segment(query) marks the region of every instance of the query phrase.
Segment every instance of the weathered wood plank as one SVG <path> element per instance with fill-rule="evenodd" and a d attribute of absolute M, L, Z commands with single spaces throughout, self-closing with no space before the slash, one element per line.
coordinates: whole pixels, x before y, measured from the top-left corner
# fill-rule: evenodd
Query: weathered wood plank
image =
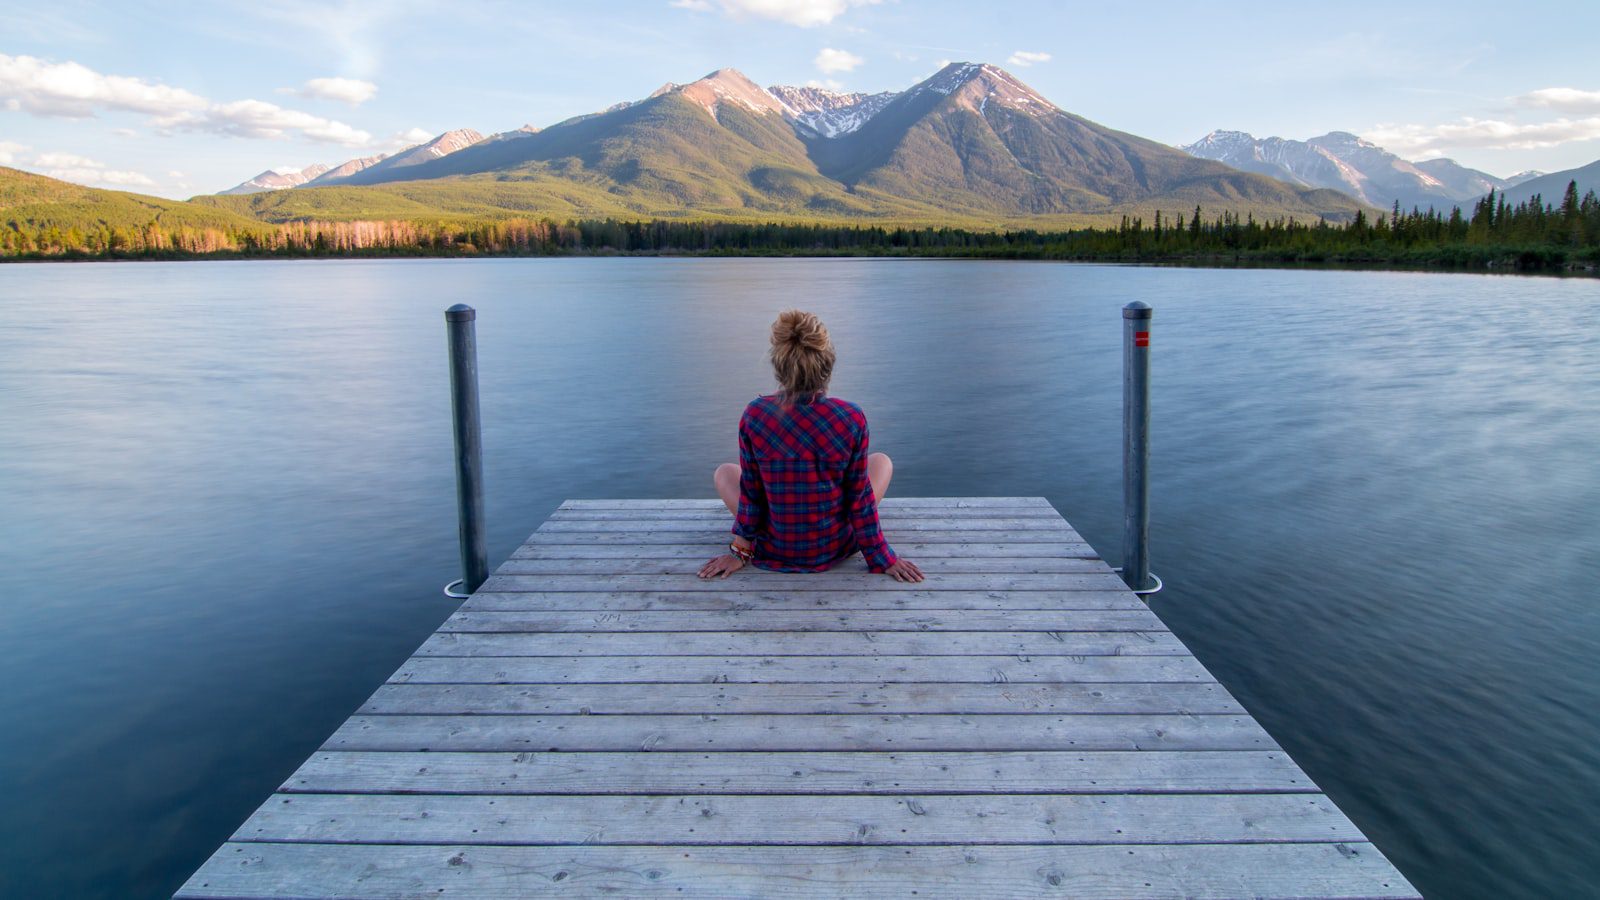
<path fill-rule="evenodd" d="M 499 575 L 527 575 L 642 574 L 694 577 L 709 558 L 716 554 L 715 550 L 692 557 L 666 558 L 606 558 L 602 559 L 546 558 L 511 558 L 494 571 Z M 954 574 L 988 574 L 1111 573 L 1110 567 L 1101 560 L 1092 558 L 929 558 L 917 561 L 920 568 L 929 575 Z M 870 572 L 865 561 L 857 554 L 840 562 L 825 573 L 817 573 L 818 577 L 836 577 L 840 575 L 865 575 Z"/>
<path fill-rule="evenodd" d="M 749 571 L 708 583 L 694 573 L 727 542 L 730 517 L 718 501 L 568 501 L 370 698 L 188 884 L 182 896 L 518 896 L 547 891 L 687 896 L 956 896 L 983 899 L 1051 892 L 1071 896 L 1415 896 L 1407 883 L 1043 498 L 889 498 L 879 508 L 890 541 L 931 576 L 915 586 L 868 573 L 859 557 L 819 575 Z"/>
<path fill-rule="evenodd" d="M 863 795 L 701 795 L 671 796 L 278 794 L 269 800 L 233 834 L 232 841 L 280 841 L 321 843 L 623 845 L 675 844 L 818 845 L 841 844 L 1116 844 L 1324 842 L 1362 840 L 1362 833 L 1321 794 L 1102 795 L 1046 794 L 925 795 L 914 797 Z"/>
<path fill-rule="evenodd" d="M 183 886 L 179 898 L 278 896 L 372 898 L 436 896 L 433 886 L 445 887 L 446 895 L 515 899 L 552 894 L 641 897 L 716 898 L 757 895 L 774 898 L 905 898 L 914 889 L 920 896 L 996 900 L 1038 896 L 1207 900 L 1244 897 L 1307 898 L 1414 898 L 1419 896 L 1379 852 L 1367 842 L 1273 844 L 843 847 L 519 847 L 234 843 L 226 845 Z"/>
<path fill-rule="evenodd" d="M 1276 744 L 1250 717 L 1222 715 L 832 715 L 798 714 L 791 715 L 353 716 L 324 745 L 322 750 L 409 751 L 606 751 L 695 750 L 707 752 L 825 750 L 1029 751 L 1034 750 L 1278 750 Z"/>
<path fill-rule="evenodd" d="M 543 633 L 636 632 L 775 631 L 785 633 L 814 632 L 890 633 L 895 632 L 1112 632 L 1127 631 L 1166 632 L 1164 625 L 1148 609 L 1100 610 L 914 611 L 906 610 L 852 611 L 814 610 L 681 610 L 620 612 L 598 611 L 498 611 L 472 609 L 453 614 L 438 630 L 445 633 L 539 632 Z"/>
<path fill-rule="evenodd" d="M 733 516 L 725 507 L 711 509 L 608 510 L 604 509 L 557 510 L 548 517 L 548 521 L 698 521 L 704 523 L 731 523 Z M 1065 520 L 1052 509 L 1046 507 L 966 508 L 950 508 L 896 509 L 881 509 L 879 515 L 880 521 L 959 521 L 973 519 L 1013 518 L 1018 519 L 1047 519 L 1065 524 Z"/>
<path fill-rule="evenodd" d="M 718 591 L 606 591 L 590 592 L 512 591 L 480 591 L 462 604 L 462 611 L 658 611 L 697 610 L 794 612 L 852 611 L 887 615 L 866 621 L 892 622 L 903 611 L 993 611 L 1148 610 L 1141 599 L 1124 588 L 1108 590 L 1016 591 L 811 591 L 755 590 L 737 593 Z M 870 626 L 877 630 L 888 630 L 889 624 Z"/>
<path fill-rule="evenodd" d="M 722 540 L 670 544 L 565 544 L 525 543 L 511 554 L 513 559 L 708 559 L 722 551 L 727 544 Z M 893 546 L 898 554 L 918 560 L 938 558 L 953 559 L 1017 558 L 1024 559 L 1099 559 L 1098 554 L 1087 543 L 1057 542 L 1032 543 L 1005 542 L 999 543 L 972 542 L 950 543 L 898 542 Z"/>
<path fill-rule="evenodd" d="M 805 656 L 960 656 L 1021 654 L 1035 656 L 1185 656 L 1189 651 L 1168 631 L 938 632 L 815 632 L 686 630 L 682 632 L 495 632 L 435 633 L 414 654 L 420 657 L 558 657 Z"/>
<path fill-rule="evenodd" d="M 987 684 L 963 683 L 881 684 L 678 684 L 645 690 L 634 684 L 399 684 L 382 685 L 359 711 L 364 714 L 482 715 L 511 714 L 571 715 L 764 713 L 768 714 L 947 713 L 1243 714 L 1244 710 L 1220 684 L 1198 684 Z"/>
<path fill-rule="evenodd" d="M 413 657 L 390 678 L 393 683 L 621 683 L 648 684 L 683 683 L 887 683 L 930 682 L 1025 683 L 1171 682 L 1208 683 L 1216 680 L 1190 656 L 1029 656 L 767 657 L 742 656 L 612 657 Z"/>
<path fill-rule="evenodd" d="M 881 510 L 922 509 L 930 510 L 945 509 L 972 509 L 1022 507 L 1054 509 L 1044 497 L 906 497 L 894 496 L 877 501 Z M 665 509 L 678 510 L 726 510 L 724 503 L 714 498 L 670 499 L 570 499 L 559 505 L 559 510 L 612 509 L 637 510 Z"/>
<path fill-rule="evenodd" d="M 947 531 L 1013 532 L 1040 531 L 1050 533 L 1063 533 L 1072 531 L 1065 521 L 1054 516 L 1006 517 L 980 517 L 953 519 L 934 519 L 913 515 L 886 516 L 881 519 L 882 528 L 892 539 L 895 534 Z M 658 532 L 674 531 L 703 532 L 708 530 L 709 521 L 697 519 L 651 519 L 629 516 L 620 519 L 603 521 L 575 521 L 555 519 L 546 520 L 538 529 L 538 533 L 569 532 L 630 532 L 642 530 Z M 726 524 L 731 525 L 732 517 L 728 517 Z"/>
<path fill-rule="evenodd" d="M 871 589 L 876 592 L 958 590 L 1028 590 L 1057 591 L 1081 589 L 1102 591 L 1127 587 L 1114 573 L 1094 574 L 929 574 L 922 583 L 899 582 L 885 575 L 845 573 L 786 573 L 744 568 L 727 578 L 705 580 L 692 575 L 540 575 L 536 576 L 492 575 L 481 589 L 493 592 L 524 590 L 561 591 L 693 590 L 743 592 L 756 590 L 841 591 Z"/>
<path fill-rule="evenodd" d="M 575 530 L 535 532 L 525 541 L 525 545 L 598 544 L 680 544 L 689 543 L 723 547 L 730 539 L 730 527 L 718 527 L 698 529 L 660 530 L 640 525 L 633 531 L 583 531 Z M 1007 532 L 1000 530 L 953 530 L 888 533 L 889 539 L 896 550 L 903 544 L 982 542 L 1031 543 L 1083 543 L 1084 539 L 1069 527 L 1056 527 Z"/>
<path fill-rule="evenodd" d="M 317 752 L 278 788 L 283 793 L 578 794 L 838 794 L 1050 793 L 1111 794 L 1154 793 L 1320 793 L 1314 783 L 1286 754 L 1274 751 L 1065 751 L 948 753 L 946 752 L 828 752 L 744 753 L 656 752 L 644 761 L 635 753 Z"/>

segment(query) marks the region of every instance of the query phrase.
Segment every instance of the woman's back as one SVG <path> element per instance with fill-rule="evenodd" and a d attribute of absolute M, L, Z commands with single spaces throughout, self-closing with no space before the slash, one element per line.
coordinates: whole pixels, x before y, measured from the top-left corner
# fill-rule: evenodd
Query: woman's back
<path fill-rule="evenodd" d="M 875 497 L 868 476 L 869 431 L 865 415 L 857 404 L 816 394 L 786 402 L 775 396 L 761 396 L 747 405 L 739 425 L 740 497 L 734 532 L 755 542 L 757 565 L 788 571 L 814 571 L 826 568 L 859 548 L 873 571 L 881 572 L 896 561 L 879 528 Z"/>
<path fill-rule="evenodd" d="M 912 561 L 897 558 L 882 534 L 877 515 L 877 496 L 888 490 L 894 465 L 885 453 L 870 454 L 866 415 L 853 402 L 825 397 L 836 357 L 827 329 L 814 314 L 788 309 L 772 324 L 770 356 L 780 393 L 756 398 L 744 410 L 738 430 L 739 462 L 718 465 L 712 479 L 720 499 L 735 516 L 728 552 L 707 562 L 698 573 L 703 578 L 724 578 L 750 563 L 776 571 L 823 571 L 859 549 L 871 570 L 909 583 L 924 580 L 920 569 Z"/>

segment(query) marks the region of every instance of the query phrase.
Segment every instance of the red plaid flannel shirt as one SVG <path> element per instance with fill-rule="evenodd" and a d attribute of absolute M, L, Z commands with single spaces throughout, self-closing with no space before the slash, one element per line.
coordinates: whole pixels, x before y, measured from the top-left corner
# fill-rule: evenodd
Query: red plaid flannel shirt
<path fill-rule="evenodd" d="M 740 501 L 732 533 L 754 541 L 755 565 L 779 571 L 822 571 L 860 549 L 871 571 L 881 573 L 896 562 L 896 556 L 884 538 L 879 525 L 876 500 L 868 475 L 869 432 L 866 417 L 858 405 L 819 394 L 798 398 L 787 408 L 774 396 L 759 397 L 747 406 L 739 424 Z"/>

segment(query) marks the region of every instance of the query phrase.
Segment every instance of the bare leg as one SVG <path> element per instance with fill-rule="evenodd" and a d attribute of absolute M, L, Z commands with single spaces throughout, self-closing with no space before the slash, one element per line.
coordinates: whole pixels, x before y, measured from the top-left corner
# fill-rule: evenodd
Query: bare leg
<path fill-rule="evenodd" d="M 732 514 L 737 515 L 739 496 L 740 466 L 736 463 L 725 463 L 718 466 L 714 473 L 714 484 L 718 495 Z"/>
<path fill-rule="evenodd" d="M 867 461 L 869 480 L 872 486 L 875 498 L 881 501 L 885 496 L 889 487 L 893 472 L 893 462 L 887 454 L 879 452 L 870 454 Z"/>

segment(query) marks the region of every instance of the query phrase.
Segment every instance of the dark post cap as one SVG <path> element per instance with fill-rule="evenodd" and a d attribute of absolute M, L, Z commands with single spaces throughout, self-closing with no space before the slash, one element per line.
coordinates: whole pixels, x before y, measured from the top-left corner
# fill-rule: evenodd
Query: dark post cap
<path fill-rule="evenodd" d="M 476 313 L 475 309 L 465 304 L 458 303 L 452 306 L 445 311 L 446 318 L 450 321 L 471 321 L 475 319 Z"/>
<path fill-rule="evenodd" d="M 1125 319 L 1151 319 L 1153 311 L 1151 306 L 1143 301 L 1131 301 L 1123 307 L 1122 314 Z"/>

